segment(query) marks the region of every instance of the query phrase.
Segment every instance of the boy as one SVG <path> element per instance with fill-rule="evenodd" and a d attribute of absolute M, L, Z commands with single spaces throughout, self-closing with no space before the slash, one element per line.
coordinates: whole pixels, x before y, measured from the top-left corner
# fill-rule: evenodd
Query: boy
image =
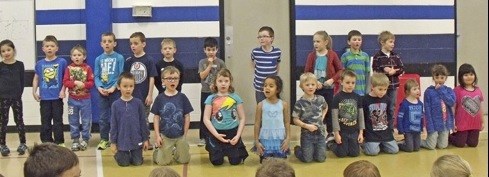
<path fill-rule="evenodd" d="M 345 156 L 355 157 L 359 155 L 359 143 L 363 143 L 363 129 L 365 128 L 364 119 L 364 115 L 360 96 L 353 91 L 355 87 L 356 76 L 354 72 L 350 70 L 346 70 L 341 75 L 341 79 L 342 90 L 338 94 L 334 96 L 332 105 L 333 129 L 335 138 L 335 142 L 328 142 L 328 149 L 331 149 L 337 157 L 347 157 Z"/>
<path fill-rule="evenodd" d="M 367 91 L 367 78 L 369 75 L 370 70 L 369 57 L 367 53 L 361 51 L 362 39 L 362 35 L 358 30 L 353 30 L 348 33 L 348 40 L 347 42 L 350 47 L 341 57 L 341 61 L 346 69 L 353 70 L 356 75 L 356 82 L 354 92 L 361 96 L 365 95 Z"/>
<path fill-rule="evenodd" d="M 343 177 L 381 177 L 381 175 L 376 165 L 366 160 L 359 160 L 354 162 L 353 162 L 346 167 L 343 172 Z"/>
<path fill-rule="evenodd" d="M 111 127 L 110 131 L 111 149 L 115 154 L 114 157 L 119 166 L 140 165 L 143 163 L 142 151 L 148 149 L 149 143 L 148 139 L 150 134 L 147 123 L 147 118 L 145 115 L 145 109 L 142 101 L 132 96 L 133 91 L 135 88 L 135 78 L 131 73 L 123 72 L 117 82 L 117 87 L 121 93 L 121 97 L 112 104 L 111 109 Z"/>
<path fill-rule="evenodd" d="M 124 60 L 123 56 L 113 50 L 117 44 L 115 35 L 111 32 L 101 34 L 101 47 L 103 48 L 104 52 L 96 58 L 94 66 L 95 85 L 99 93 L 99 105 L 98 103 L 100 114 L 99 124 L 100 130 L 100 136 L 101 140 L 98 145 L 98 150 L 104 150 L 110 146 L 109 142 L 109 138 L 111 107 L 112 103 L 120 96 L 120 92 L 115 92 L 117 84 L 117 80 L 120 74 L 122 73 L 124 65 Z"/>
<path fill-rule="evenodd" d="M 397 89 L 400 83 L 399 80 L 399 76 L 404 73 L 404 67 L 401 59 L 398 54 L 393 51 L 395 39 L 395 36 L 391 32 L 387 31 L 382 31 L 378 37 L 378 41 L 381 45 L 381 50 L 378 51 L 373 57 L 372 65 L 372 69 L 374 72 L 383 73 L 387 76 L 390 82 L 387 92 L 387 96 L 391 99 L 390 105 L 390 109 L 391 115 L 395 116 L 394 114 L 395 106 L 397 98 Z"/>
<path fill-rule="evenodd" d="M 264 81 L 267 76 L 273 75 L 277 75 L 279 70 L 279 64 L 281 60 L 281 50 L 273 46 L 272 45 L 274 38 L 274 30 L 270 27 L 264 26 L 259 29 L 257 38 L 260 44 L 260 47 L 254 48 L 251 53 L 251 60 L 254 71 L 254 80 L 253 82 L 255 90 L 255 94 L 256 102 L 258 103 L 265 99 L 265 94 L 264 96 L 263 89 Z"/>
<path fill-rule="evenodd" d="M 44 143 L 38 145 L 36 144 L 30 152 L 29 156 L 24 163 L 23 171 L 24 173 L 24 177 L 72 177 L 81 176 L 81 170 L 79 164 L 79 160 L 76 154 L 68 149 L 57 145 L 52 143 Z"/>
<path fill-rule="evenodd" d="M 362 98 L 364 115 L 366 115 L 365 122 L 365 142 L 363 145 L 364 154 L 369 155 L 378 155 L 381 147 L 383 152 L 395 154 L 399 151 L 398 145 L 394 139 L 393 132 L 393 118 L 392 113 L 390 110 L 392 100 L 386 95 L 387 89 L 389 85 L 389 80 L 385 74 L 381 73 L 374 73 L 370 79 L 372 90 L 371 92 Z"/>
<path fill-rule="evenodd" d="M 309 72 L 301 75 L 300 78 L 300 88 L 304 91 L 304 95 L 296 102 L 292 114 L 294 124 L 301 127 L 301 140 L 300 142 L 301 146 L 296 146 L 294 149 L 294 153 L 297 158 L 303 162 L 310 162 L 314 160 L 318 162 L 324 162 L 326 158 L 326 134 L 325 125 L 323 124 L 323 120 L 328 108 L 328 106 L 323 96 L 313 94 L 315 93 L 317 86 L 317 80 L 315 75 Z"/>
<path fill-rule="evenodd" d="M 164 68 L 161 79 L 163 82 L 166 89 L 163 93 L 158 95 L 156 98 L 151 111 L 154 115 L 154 126 L 156 141 L 156 147 L 163 147 L 160 149 L 156 149 L 153 154 L 153 161 L 159 165 L 169 165 L 173 159 L 180 163 L 188 163 L 190 159 L 189 149 L 189 145 L 186 138 L 190 123 L 190 117 L 189 113 L 193 111 L 193 108 L 185 94 L 177 91 L 176 88 L 178 86 L 180 73 L 178 69 L 172 66 Z M 172 157 L 172 152 L 175 147 L 174 157 Z"/>
<path fill-rule="evenodd" d="M 159 94 L 163 93 L 165 91 L 165 87 L 162 84 L 162 73 L 164 69 L 168 66 L 173 66 L 177 68 L 179 70 L 180 74 L 179 79 L 180 77 L 180 81 L 175 89 L 179 92 L 181 92 L 183 81 L 183 75 L 184 69 L 183 65 L 179 61 L 174 58 L 174 56 L 177 50 L 175 41 L 172 39 L 166 38 L 168 39 L 164 39 L 161 43 L 161 52 L 163 55 L 163 59 L 156 62 L 156 67 L 157 77 L 154 78 L 155 82 L 155 85 L 158 90 Z"/>
<path fill-rule="evenodd" d="M 36 101 L 40 102 L 41 124 L 40 138 L 42 142 L 54 142 L 54 143 L 64 147 L 63 120 L 62 116 L 63 114 L 63 99 L 65 96 L 65 88 L 62 82 L 65 68 L 67 67 L 67 63 L 65 59 L 56 56 L 56 52 L 58 51 L 58 41 L 53 35 L 49 35 L 44 38 L 42 49 L 45 54 L 45 58 L 37 62 L 35 66 L 35 74 L 33 80 L 33 96 Z M 39 88 L 39 94 L 37 94 L 38 86 Z M 54 132 L 54 140 L 52 135 Z"/>
<path fill-rule="evenodd" d="M 199 70 L 198 68 L 198 73 L 201 80 L 201 93 L 200 106 L 201 110 L 200 123 L 200 127 L 199 136 L 200 140 L 198 146 L 205 146 L 205 138 L 209 133 L 205 125 L 204 124 L 203 117 L 205 105 L 205 101 L 212 93 L 211 88 L 210 88 L 214 80 L 217 76 L 218 71 L 226 67 L 224 61 L 216 57 L 218 50 L 218 44 L 215 38 L 208 37 L 204 41 L 204 46 L 203 50 L 207 58 L 201 59 L 198 64 Z"/>
<path fill-rule="evenodd" d="M 146 45 L 146 40 L 145 35 L 141 32 L 136 32 L 130 35 L 130 44 L 133 54 L 131 57 L 127 58 L 124 64 L 124 72 L 129 72 L 134 75 L 136 80 L 136 84 L 134 90 L 134 96 L 144 102 L 145 107 L 146 118 L 149 114 L 150 107 L 153 101 L 153 97 L 152 97 L 154 85 L 154 78 L 157 74 L 153 58 L 145 53 L 144 48 Z"/>

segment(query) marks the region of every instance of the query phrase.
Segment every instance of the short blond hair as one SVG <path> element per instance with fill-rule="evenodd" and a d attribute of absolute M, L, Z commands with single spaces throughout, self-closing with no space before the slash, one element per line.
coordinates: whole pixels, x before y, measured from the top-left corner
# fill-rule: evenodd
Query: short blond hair
<path fill-rule="evenodd" d="M 161 79 L 163 79 L 165 75 L 170 74 L 177 73 L 175 74 L 180 75 L 180 72 L 176 67 L 172 66 L 168 66 L 163 69 L 163 73 L 161 75 Z"/>
<path fill-rule="evenodd" d="M 390 81 L 389 81 L 388 77 L 384 74 L 383 73 L 379 73 L 375 72 L 377 73 L 373 73 L 371 77 L 370 82 L 372 86 L 372 87 L 383 86 L 389 86 Z"/>
<path fill-rule="evenodd" d="M 381 45 L 384 41 L 385 42 L 390 39 L 396 40 L 395 39 L 394 33 L 393 35 L 390 31 L 383 31 L 379 34 L 378 39 L 378 41 Z"/>
<path fill-rule="evenodd" d="M 164 167 L 160 167 L 153 169 L 149 175 L 149 177 L 180 177 L 180 175 L 174 170 L 168 167 L 162 166 Z"/>
<path fill-rule="evenodd" d="M 262 165 L 258 168 L 256 172 L 255 177 L 295 177 L 295 172 L 294 170 L 285 160 L 281 159 L 274 158 L 270 158 L 264 160 Z"/>
<path fill-rule="evenodd" d="M 415 87 L 419 86 L 419 85 L 416 80 L 412 79 L 408 79 L 405 84 L 404 87 L 404 92 L 407 97 L 410 93 L 412 88 Z"/>
<path fill-rule="evenodd" d="M 302 89 L 302 84 L 304 84 L 309 81 L 311 81 L 315 83 L 317 83 L 317 79 L 315 75 L 314 74 L 310 72 L 305 72 L 307 73 L 303 73 L 300 77 L 300 85 Z"/>
<path fill-rule="evenodd" d="M 457 155 L 443 155 L 438 158 L 433 164 L 432 169 L 430 175 L 432 177 L 448 177 L 446 176 L 455 177 L 471 177 L 472 175 L 472 170 L 468 162 L 463 159 L 459 156 Z"/>
<path fill-rule="evenodd" d="M 344 169 L 343 174 L 344 177 L 381 177 L 380 173 L 377 167 L 372 163 L 366 160 L 359 160 L 350 164 Z"/>
<path fill-rule="evenodd" d="M 164 38 L 166 39 L 163 39 L 161 43 L 161 47 L 163 47 L 164 44 L 169 44 L 173 45 L 174 48 L 176 48 L 176 42 L 174 40 L 169 38 Z"/>

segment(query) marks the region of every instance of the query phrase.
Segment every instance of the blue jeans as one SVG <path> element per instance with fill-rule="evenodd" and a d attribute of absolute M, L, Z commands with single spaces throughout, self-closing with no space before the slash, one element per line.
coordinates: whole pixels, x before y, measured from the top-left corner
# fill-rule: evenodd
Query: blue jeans
<path fill-rule="evenodd" d="M 80 121 L 81 119 L 82 127 L 82 139 L 86 141 L 87 141 L 91 138 L 90 130 L 91 132 L 92 116 L 91 102 L 90 98 L 78 100 L 76 99 L 69 98 L 68 101 L 68 113 L 69 123 L 70 127 L 71 139 L 76 139 L 77 141 L 80 137 Z"/>
<path fill-rule="evenodd" d="M 411 132 L 409 133 L 404 133 L 404 142 L 403 144 L 399 144 L 399 149 L 404 150 L 402 151 L 409 152 L 418 151 L 420 148 L 421 137 L 420 132 Z"/>
<path fill-rule="evenodd" d="M 395 88 L 391 88 L 393 89 L 388 89 L 387 91 L 387 95 L 390 99 L 391 103 L 390 101 L 390 108 L 389 110 L 392 116 L 392 120 L 397 120 L 395 119 L 397 115 L 395 115 L 395 107 L 400 105 L 396 105 L 397 97 L 397 90 L 399 89 Z"/>
<path fill-rule="evenodd" d="M 337 144 L 336 142 L 332 143 L 332 150 L 337 157 L 347 157 L 345 156 L 355 157 L 359 156 L 360 152 L 360 150 L 358 140 L 359 133 L 357 132 L 344 132 L 340 131 L 340 133 L 342 144 Z"/>
<path fill-rule="evenodd" d="M 100 117 L 99 121 L 100 133 L 101 140 L 109 140 L 110 122 L 111 110 L 111 106 L 114 101 L 120 98 L 120 92 L 116 91 L 106 96 L 100 95 L 99 100 L 99 105 Z"/>
<path fill-rule="evenodd" d="M 297 158 L 303 162 L 310 162 L 314 160 L 318 162 L 324 162 L 326 158 L 326 148 L 325 135 L 321 134 L 322 133 L 318 130 L 314 132 L 301 133 L 300 144 L 302 145 L 299 148 L 294 150 L 294 153 Z"/>
<path fill-rule="evenodd" d="M 382 151 L 390 154 L 394 154 L 398 153 L 399 149 L 399 148 L 395 140 L 391 140 L 393 141 L 375 142 L 368 142 L 364 143 L 363 147 L 365 155 L 372 155 L 370 156 L 378 155 L 382 146 Z"/>
<path fill-rule="evenodd" d="M 132 164 L 133 165 L 138 166 L 143 164 L 142 148 L 138 148 L 138 149 L 127 151 L 117 151 L 117 152 L 114 156 L 115 159 L 118 165 L 123 167 L 128 166 Z"/>

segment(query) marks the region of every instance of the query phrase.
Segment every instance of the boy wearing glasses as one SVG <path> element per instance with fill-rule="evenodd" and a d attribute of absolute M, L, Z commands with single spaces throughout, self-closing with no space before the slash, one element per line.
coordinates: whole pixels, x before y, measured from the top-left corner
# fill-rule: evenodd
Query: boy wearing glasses
<path fill-rule="evenodd" d="M 274 30 L 270 27 L 264 26 L 259 29 L 257 38 L 260 44 L 260 47 L 254 48 L 251 53 L 251 58 L 252 64 L 254 71 L 254 78 L 253 85 L 254 83 L 256 102 L 258 103 L 265 99 L 265 94 L 264 96 L 263 89 L 264 81 L 267 76 L 277 75 L 279 70 L 279 66 L 281 54 L 281 50 L 273 46 L 272 45 L 274 38 Z"/>
<path fill-rule="evenodd" d="M 155 145 L 156 149 L 153 153 L 153 162 L 159 165 L 169 165 L 174 158 L 177 163 L 185 164 L 189 162 L 190 158 L 189 149 L 189 145 L 186 140 L 186 136 L 189 128 L 190 121 L 190 117 L 189 113 L 193 111 L 193 108 L 185 94 L 177 91 L 176 89 L 179 83 L 180 70 L 173 66 L 168 66 L 164 68 L 161 79 L 165 87 L 165 91 L 157 96 L 151 110 L 154 115 Z"/>

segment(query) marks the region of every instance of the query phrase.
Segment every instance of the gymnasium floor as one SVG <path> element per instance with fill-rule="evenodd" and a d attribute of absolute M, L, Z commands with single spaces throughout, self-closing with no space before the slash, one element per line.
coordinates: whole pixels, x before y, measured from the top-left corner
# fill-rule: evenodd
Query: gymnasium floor
<path fill-rule="evenodd" d="M 350 163 L 357 160 L 364 159 L 371 161 L 378 166 L 383 177 L 428 177 L 432 162 L 438 157 L 445 154 L 458 154 L 468 161 L 471 165 L 474 171 L 476 177 L 488 176 L 488 151 L 487 134 L 481 134 L 480 143 L 477 148 L 456 148 L 450 145 L 447 149 L 441 150 L 427 150 L 423 149 L 419 152 L 413 153 L 409 153 L 401 152 L 395 155 L 382 154 L 378 156 L 373 157 L 362 155 L 355 158 L 345 158 L 339 159 L 330 151 L 327 152 L 327 158 L 325 163 L 312 163 L 306 164 L 301 162 L 292 155 L 286 160 L 292 165 L 296 172 L 296 176 L 309 177 L 317 176 L 328 177 L 341 177 L 343 169 Z M 83 177 L 146 177 L 152 169 L 158 167 L 151 162 L 152 155 L 152 151 L 144 152 L 144 165 L 135 167 L 133 166 L 123 168 L 118 166 L 114 160 L 112 152 L 108 149 L 104 151 L 99 151 L 95 149 L 99 139 L 98 133 L 94 133 L 88 150 L 75 152 L 79 157 Z M 236 166 L 231 166 L 226 161 L 224 165 L 215 168 L 209 161 L 207 153 L 203 147 L 197 147 L 198 138 L 198 130 L 193 129 L 189 131 L 188 139 L 191 147 L 191 160 L 188 165 L 174 164 L 170 166 L 183 176 L 196 177 L 233 176 L 234 177 L 253 177 L 259 164 L 259 160 L 258 156 L 250 152 L 250 156 L 246 160 L 244 164 Z M 20 156 L 14 151 L 18 145 L 18 138 L 16 133 L 9 133 L 7 136 L 7 144 L 13 152 L 9 157 L 0 157 L 0 173 L 6 177 L 19 177 L 23 176 L 23 164 L 27 155 Z M 243 137 L 248 149 L 252 147 L 253 126 L 246 126 Z M 299 134 L 299 128 L 295 126 L 291 126 L 292 137 L 291 146 L 292 147 L 298 144 Z M 27 137 L 29 146 L 33 145 L 34 141 L 39 141 L 39 133 L 28 133 Z M 69 140 L 69 132 L 65 132 L 65 139 Z M 68 140 L 65 146 L 69 147 L 72 143 Z"/>

